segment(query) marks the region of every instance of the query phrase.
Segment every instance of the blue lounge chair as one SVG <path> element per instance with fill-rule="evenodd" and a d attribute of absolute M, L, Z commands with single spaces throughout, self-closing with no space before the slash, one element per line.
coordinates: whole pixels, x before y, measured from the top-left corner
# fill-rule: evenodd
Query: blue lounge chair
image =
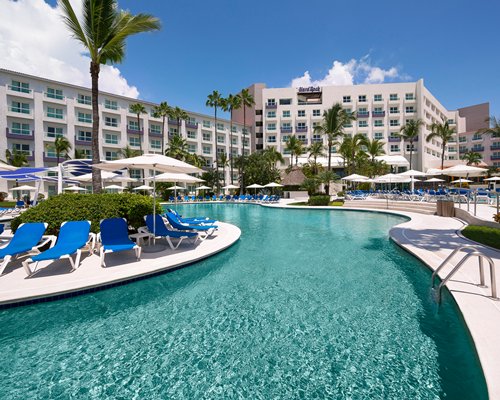
<path fill-rule="evenodd" d="M 157 237 L 165 237 L 171 249 L 173 250 L 177 249 L 184 239 L 191 239 L 194 244 L 199 237 L 198 233 L 194 232 L 185 232 L 173 231 L 167 228 L 163 219 L 158 213 L 154 215 L 150 214 L 145 217 L 145 220 L 148 232 L 153 233 Z M 180 240 L 175 247 L 171 240 L 173 238 Z M 138 231 L 143 231 L 140 227 Z M 155 221 L 155 224 L 152 222 Z"/>
<path fill-rule="evenodd" d="M 3 260 L 0 266 L 0 275 L 2 274 L 5 268 L 13 258 L 32 250 L 36 250 L 48 243 L 51 239 L 42 240 L 43 235 L 47 227 L 46 223 L 35 222 L 31 223 L 24 223 L 19 226 L 11 240 L 10 240 L 6 246 L 0 249 L 0 260 Z"/>
<path fill-rule="evenodd" d="M 204 239 L 212 235 L 219 227 L 215 225 L 198 225 L 188 224 L 182 223 L 172 212 L 167 212 L 166 215 L 168 221 L 173 228 L 182 231 L 193 231 L 205 234 L 199 238 Z"/>
<path fill-rule="evenodd" d="M 100 259 L 102 268 L 106 266 L 104 258 L 106 253 L 117 252 L 128 250 L 135 250 L 136 257 L 139 262 L 140 258 L 142 248 L 131 240 L 128 235 L 128 226 L 126 220 L 122 218 L 101 219 L 100 226 L 100 231 L 99 236 L 101 244 L 100 251 Z"/>
<path fill-rule="evenodd" d="M 217 221 L 213 219 L 209 219 L 208 217 L 182 217 L 178 212 L 173 209 L 167 209 L 168 212 L 170 212 L 176 216 L 179 220 L 181 222 L 189 225 L 190 224 L 196 225 L 203 224 L 209 224 L 211 225 Z"/>
<path fill-rule="evenodd" d="M 54 260 L 67 258 L 70 262 L 73 270 L 76 270 L 80 266 L 81 249 L 92 242 L 91 251 L 93 250 L 93 244 L 95 240 L 95 235 L 90 233 L 91 221 L 67 221 L 62 223 L 57 241 L 53 247 L 24 261 L 23 265 L 28 276 L 30 276 L 35 273 L 39 262 L 47 260 Z M 35 267 L 32 271 L 29 264 L 35 261 Z M 74 261 L 72 258 L 72 254 L 76 254 Z"/>

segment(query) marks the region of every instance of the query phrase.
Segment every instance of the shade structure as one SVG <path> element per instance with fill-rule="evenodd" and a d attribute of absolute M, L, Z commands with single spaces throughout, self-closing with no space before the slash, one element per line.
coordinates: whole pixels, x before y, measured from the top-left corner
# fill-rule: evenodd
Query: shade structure
<path fill-rule="evenodd" d="M 196 190 L 212 190 L 212 188 L 204 185 L 197 187 Z"/>
<path fill-rule="evenodd" d="M 426 175 L 442 175 L 442 170 L 438 168 L 430 168 L 426 170 Z"/>
<path fill-rule="evenodd" d="M 173 186 L 168 188 L 167 190 L 184 190 L 187 188 L 175 185 Z"/>
<path fill-rule="evenodd" d="M 498 176 L 493 177 L 484 179 L 484 181 L 492 182 L 499 181 L 500 181 L 500 177 Z"/>
<path fill-rule="evenodd" d="M 396 166 L 406 167 L 409 166 L 409 162 L 404 156 L 396 155 L 380 155 L 382 156 L 377 156 L 376 155 L 375 160 L 384 162 L 389 165 Z"/>
<path fill-rule="evenodd" d="M 75 191 L 73 192 L 82 191 L 87 191 L 87 189 L 81 187 L 75 186 L 70 186 L 65 188 L 62 190 L 69 191 Z"/>
<path fill-rule="evenodd" d="M 271 182 L 265 185 L 264 186 L 264 187 L 269 188 L 283 187 L 283 185 L 273 182 Z"/>
<path fill-rule="evenodd" d="M 88 173 L 81 175 L 73 178 L 71 179 L 81 182 L 91 182 L 92 180 L 92 173 Z M 101 174 L 102 181 L 106 181 L 118 176 L 122 176 L 116 173 L 107 171 L 103 171 Z"/>
<path fill-rule="evenodd" d="M 441 172 L 445 175 L 459 177 L 480 176 L 486 173 L 488 169 L 466 165 L 457 165 L 445 169 Z"/>
<path fill-rule="evenodd" d="M 351 174 L 351 175 L 341 178 L 343 180 L 352 181 L 356 179 L 365 179 L 363 180 L 370 179 L 366 176 L 355 174 Z"/>
<path fill-rule="evenodd" d="M 431 178 L 424 181 L 425 182 L 433 183 L 438 182 L 444 182 L 444 180 L 443 179 L 435 178 Z"/>
<path fill-rule="evenodd" d="M 469 183 L 473 182 L 472 180 L 461 178 L 459 178 L 459 179 L 451 181 L 451 183 Z"/>
<path fill-rule="evenodd" d="M 136 187 L 131 190 L 137 191 L 142 190 L 148 191 L 151 190 L 154 190 L 154 188 L 150 186 L 146 185 L 143 185 Z"/>
<path fill-rule="evenodd" d="M 3 162 L 0 162 L 0 171 L 13 171 L 17 169 L 17 167 L 12 166 Z"/>
<path fill-rule="evenodd" d="M 35 187 L 27 185 L 23 185 L 21 186 L 15 187 L 9 190 L 12 191 L 35 191 L 36 189 Z"/>
<path fill-rule="evenodd" d="M 233 185 L 234 184 L 231 184 L 224 186 L 223 189 L 228 189 L 226 190 L 233 189 L 239 189 L 239 186 Z"/>
<path fill-rule="evenodd" d="M 161 182 L 172 182 L 177 183 L 175 182 L 190 183 L 196 183 L 203 182 L 205 181 L 201 179 L 184 173 L 170 173 L 166 172 L 168 173 L 164 173 L 154 176 L 155 180 Z M 152 180 L 153 178 L 154 177 L 149 177 L 146 179 Z"/>
<path fill-rule="evenodd" d="M 109 185 L 104 187 L 105 190 L 124 190 L 124 188 L 122 186 L 118 185 Z"/>
<path fill-rule="evenodd" d="M 349 180 L 352 182 L 361 183 L 367 182 L 370 179 L 368 178 L 357 178 Z"/>
<path fill-rule="evenodd" d="M 404 172 L 398 174 L 398 175 L 403 176 L 409 177 L 413 178 L 417 176 L 426 176 L 426 174 L 424 172 L 416 170 L 411 169 Z M 411 191 L 415 190 L 414 189 L 414 182 L 418 180 L 412 179 L 411 180 Z"/>
<path fill-rule="evenodd" d="M 259 184 L 255 184 L 257 183 L 250 185 L 245 188 L 250 189 L 257 189 L 264 188 L 264 186 Z"/>

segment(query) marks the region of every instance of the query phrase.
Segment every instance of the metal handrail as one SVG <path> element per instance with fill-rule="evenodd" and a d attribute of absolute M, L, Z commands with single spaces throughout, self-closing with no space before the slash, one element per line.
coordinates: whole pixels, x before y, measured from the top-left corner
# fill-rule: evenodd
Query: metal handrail
<path fill-rule="evenodd" d="M 437 302 L 441 303 L 441 290 L 451 278 L 470 257 L 476 256 L 478 257 L 480 281 L 479 287 L 487 287 L 485 284 L 483 260 L 484 258 L 489 264 L 490 270 L 491 292 L 491 297 L 495 300 L 500 300 L 497 296 L 495 267 L 493 260 L 488 256 L 481 252 L 476 250 L 473 245 L 465 245 L 457 248 L 449 255 L 433 273 L 431 279 L 431 288 L 434 289 L 435 278 L 437 274 L 451 259 L 455 254 L 462 250 L 475 250 L 467 253 L 444 278 L 439 285 L 437 289 Z"/>

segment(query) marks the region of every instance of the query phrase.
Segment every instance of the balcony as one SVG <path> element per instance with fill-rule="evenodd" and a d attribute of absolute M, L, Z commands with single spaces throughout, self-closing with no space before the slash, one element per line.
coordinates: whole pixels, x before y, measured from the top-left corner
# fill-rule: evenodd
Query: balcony
<path fill-rule="evenodd" d="M 198 127 L 198 123 L 196 123 L 186 122 L 185 124 L 186 128 L 191 129 L 197 129 Z"/>
<path fill-rule="evenodd" d="M 126 130 L 128 134 L 137 134 L 142 135 L 143 133 L 143 129 L 139 129 L 131 128 L 127 126 L 127 130 Z"/>
<path fill-rule="evenodd" d="M 90 140 L 79 138 L 76 135 L 75 137 L 75 145 L 90 146 L 92 145 L 92 141 Z"/>
<path fill-rule="evenodd" d="M 304 145 L 308 145 L 309 143 L 309 142 L 307 138 L 303 139 L 299 139 L 300 142 Z"/>
<path fill-rule="evenodd" d="M 44 92 L 44 101 L 50 102 L 58 104 L 66 104 L 66 97 L 62 95 L 59 95 L 54 93 L 50 93 Z"/>
<path fill-rule="evenodd" d="M 43 161 L 46 162 L 57 162 L 57 158 L 55 154 L 49 154 L 45 152 L 43 152 Z M 58 159 L 63 160 L 64 160 L 64 156 L 62 156 Z"/>
<path fill-rule="evenodd" d="M 8 128 L 6 128 L 6 137 L 10 139 L 32 140 L 34 139 L 34 131 L 18 129 L 19 130 L 11 130 Z"/>
<path fill-rule="evenodd" d="M 486 149 L 482 146 L 480 147 L 474 147 L 470 150 L 473 152 L 482 152 Z"/>
<path fill-rule="evenodd" d="M 52 112 L 48 112 L 45 114 L 45 118 L 47 118 L 55 122 L 63 122 L 63 124 L 66 120 L 65 116 L 62 114 L 50 113 Z M 84 121 L 80 121 L 78 122 L 82 122 Z M 91 125 L 91 122 L 90 123 Z"/>
<path fill-rule="evenodd" d="M 388 141 L 391 142 L 400 142 L 401 140 L 401 138 L 399 137 L 393 137 L 389 136 Z"/>
<path fill-rule="evenodd" d="M 60 136 L 66 137 L 66 135 L 65 134 L 50 132 L 44 132 L 44 140 L 51 141 L 55 141 L 56 137 L 62 137 Z"/>
<path fill-rule="evenodd" d="M 358 112 L 357 115 L 358 118 L 368 118 L 369 116 L 369 112 Z"/>
<path fill-rule="evenodd" d="M 418 142 L 419 141 L 419 137 L 418 136 L 414 138 L 413 137 L 413 142 Z M 405 142 L 409 142 L 409 139 L 405 139 Z"/>
<path fill-rule="evenodd" d="M 492 160 L 500 160 L 500 155 L 491 155 L 490 158 Z"/>
<path fill-rule="evenodd" d="M 296 132 L 299 133 L 304 133 L 308 132 L 308 127 L 306 126 L 302 127 L 296 127 Z"/>
<path fill-rule="evenodd" d="M 178 124 L 177 120 L 168 119 L 168 124 L 177 126 Z"/>
<path fill-rule="evenodd" d="M 500 143 L 498 143 L 498 144 L 490 146 L 490 150 L 496 151 L 500 151 Z"/>
<path fill-rule="evenodd" d="M 292 133 L 292 129 L 293 131 L 292 127 L 281 127 L 280 130 L 281 133 Z"/>
<path fill-rule="evenodd" d="M 150 136 L 161 137 L 163 136 L 163 133 L 160 131 L 153 130 L 149 129 L 149 131 L 148 131 Z"/>
<path fill-rule="evenodd" d="M 267 109 L 277 109 L 277 104 L 273 103 L 275 104 L 266 104 L 265 107 Z"/>
<path fill-rule="evenodd" d="M 28 118 L 32 119 L 33 118 L 33 114 L 31 109 L 28 109 L 20 107 L 14 107 L 8 106 L 7 116 L 13 116 L 23 118 Z"/>
<path fill-rule="evenodd" d="M 31 89 L 21 87 L 17 86 L 7 85 L 7 94 L 15 95 L 16 96 L 25 98 L 29 98 L 33 99 L 34 95 L 33 94 L 33 90 Z"/>
<path fill-rule="evenodd" d="M 385 111 L 373 111 L 372 113 L 372 117 L 385 117 Z"/>

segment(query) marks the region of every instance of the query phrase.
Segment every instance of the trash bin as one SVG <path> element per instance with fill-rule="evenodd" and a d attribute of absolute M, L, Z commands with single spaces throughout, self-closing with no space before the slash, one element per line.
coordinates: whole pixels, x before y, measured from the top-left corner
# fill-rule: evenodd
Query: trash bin
<path fill-rule="evenodd" d="M 451 200 L 437 200 L 437 214 L 438 216 L 449 217 L 454 217 L 455 215 L 454 202 Z"/>

